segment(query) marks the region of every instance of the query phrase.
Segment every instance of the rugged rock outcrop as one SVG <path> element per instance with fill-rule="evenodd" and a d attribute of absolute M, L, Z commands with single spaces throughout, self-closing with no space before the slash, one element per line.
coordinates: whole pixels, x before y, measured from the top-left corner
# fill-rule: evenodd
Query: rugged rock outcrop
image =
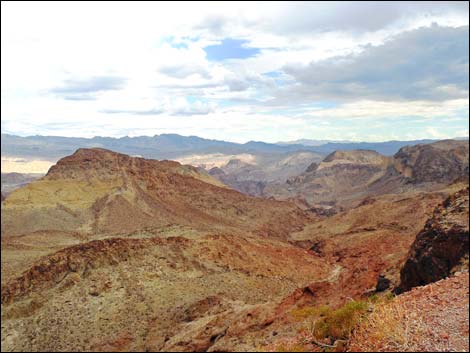
<path fill-rule="evenodd" d="M 379 274 L 375 290 L 378 292 L 384 291 L 390 287 L 391 282 L 385 275 L 381 274 Z"/>
<path fill-rule="evenodd" d="M 284 185 L 268 185 L 265 189 L 265 194 L 269 195 L 273 195 L 278 198 L 286 199 L 300 195 L 306 198 L 310 204 L 321 206 L 339 204 L 349 204 L 349 200 L 354 200 L 362 198 L 366 196 L 365 191 L 367 191 L 370 185 L 386 175 L 388 169 L 391 164 L 391 158 L 383 156 L 374 151 L 362 150 L 354 151 L 336 151 L 327 156 L 320 164 L 313 163 L 301 174 L 295 177 L 289 178 Z"/>
<path fill-rule="evenodd" d="M 446 277 L 452 273 L 454 267 L 458 265 L 468 266 L 469 242 L 469 189 L 468 187 L 450 196 L 444 201 L 442 205 L 436 208 L 433 215 L 427 222 L 424 228 L 417 236 L 415 241 L 412 246 L 405 263 L 401 271 L 401 280 L 398 291 L 405 291 L 409 290 L 413 287 L 427 284 L 441 279 Z"/>
<path fill-rule="evenodd" d="M 408 182 L 416 184 L 421 183 L 450 183 L 468 174 L 469 158 L 469 141 L 444 140 L 435 143 L 403 147 L 394 155 L 394 167 L 406 178 Z"/>

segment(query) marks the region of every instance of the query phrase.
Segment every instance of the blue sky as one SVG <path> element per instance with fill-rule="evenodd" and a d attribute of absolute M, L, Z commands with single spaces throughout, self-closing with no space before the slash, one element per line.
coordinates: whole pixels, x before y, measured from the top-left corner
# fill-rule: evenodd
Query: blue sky
<path fill-rule="evenodd" d="M 106 136 L 116 137 L 173 133 L 242 142 L 257 140 L 272 142 L 302 139 L 377 141 L 396 139 L 447 138 L 469 135 L 469 57 L 468 2 L 355 2 L 165 3 L 120 2 L 112 3 L 28 3 L 2 2 L 2 76 L 1 132 L 21 135 Z"/>
<path fill-rule="evenodd" d="M 255 56 L 260 53 L 260 48 L 253 48 L 248 46 L 249 42 L 245 40 L 229 38 L 224 38 L 219 44 L 211 45 L 203 48 L 206 53 L 206 56 L 209 61 L 222 61 L 228 59 L 245 59 L 250 57 Z"/>

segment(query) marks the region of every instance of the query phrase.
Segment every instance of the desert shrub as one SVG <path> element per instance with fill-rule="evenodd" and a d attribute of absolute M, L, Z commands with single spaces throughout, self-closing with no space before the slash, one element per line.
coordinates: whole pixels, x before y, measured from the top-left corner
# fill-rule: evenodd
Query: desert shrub
<path fill-rule="evenodd" d="M 314 328 L 314 336 L 319 339 L 330 338 L 334 340 L 341 339 L 347 339 L 363 317 L 368 308 L 368 304 L 363 301 L 350 301 L 339 308 L 325 313 L 325 315 L 320 317 L 317 321 Z"/>
<path fill-rule="evenodd" d="M 392 292 L 388 292 L 385 296 L 386 301 L 390 301 L 394 299 L 395 297 L 395 296 Z"/>
<path fill-rule="evenodd" d="M 366 313 L 368 309 L 368 303 L 364 301 L 351 301 L 336 309 L 332 309 L 326 306 L 314 307 L 308 307 L 294 310 L 291 313 L 297 320 L 305 322 L 307 330 L 313 337 L 320 340 L 329 339 L 333 342 L 340 339 L 347 339 Z"/>
<path fill-rule="evenodd" d="M 374 303 L 378 302 L 380 298 L 376 293 L 373 294 L 368 297 L 369 302 Z"/>
<path fill-rule="evenodd" d="M 328 306 L 324 305 L 323 306 L 315 307 L 306 307 L 298 309 L 295 309 L 291 311 L 291 315 L 298 321 L 303 321 L 310 318 L 320 317 L 324 316 L 330 312 L 331 310 Z"/>
<path fill-rule="evenodd" d="M 406 311 L 402 306 L 392 302 L 387 303 L 383 302 L 378 305 L 374 308 L 374 312 L 359 324 L 352 336 L 352 349 L 355 351 L 362 351 L 366 349 L 369 351 L 403 351 L 409 348 L 407 342 L 408 341 L 407 334 L 408 330 L 407 325 L 407 315 Z M 417 317 L 412 319 L 417 323 Z"/>

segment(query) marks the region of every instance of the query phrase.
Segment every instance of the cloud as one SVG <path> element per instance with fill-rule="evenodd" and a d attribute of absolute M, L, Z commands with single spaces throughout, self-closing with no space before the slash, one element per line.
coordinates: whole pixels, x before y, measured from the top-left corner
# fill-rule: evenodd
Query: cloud
<path fill-rule="evenodd" d="M 441 119 L 444 121 L 449 121 L 453 118 L 464 116 L 468 116 L 468 99 L 454 99 L 456 100 L 438 101 L 433 102 L 427 101 L 386 101 L 360 100 L 330 107 L 317 107 L 309 110 L 307 106 L 297 115 L 307 117 L 312 117 L 318 119 L 326 119 L 330 120 L 338 119 L 380 121 L 385 119 L 394 120 L 404 119 L 403 121 L 420 118 L 423 123 L 430 119 Z"/>
<path fill-rule="evenodd" d="M 199 75 L 201 78 L 208 79 L 210 78 L 210 73 L 208 68 L 199 65 L 189 64 L 168 64 L 163 66 L 159 70 L 159 72 L 165 75 L 176 78 L 183 79 L 187 78 L 188 76 L 195 75 Z"/>
<path fill-rule="evenodd" d="M 419 29 L 403 33 L 378 46 L 367 46 L 358 54 L 331 58 L 320 62 L 313 62 L 306 66 L 289 64 L 284 67 L 284 71 L 294 77 L 297 83 L 292 87 L 289 98 L 296 94 L 304 99 L 328 99 L 349 100 L 353 99 L 402 100 L 442 100 L 468 97 L 468 77 L 469 73 L 468 38 L 469 33 L 468 26 L 457 28 L 435 26 Z"/>
<path fill-rule="evenodd" d="M 418 17 L 435 17 L 441 15 L 466 17 L 468 22 L 468 2 L 422 1 L 382 1 L 378 2 L 364 1 L 359 1 L 345 2 L 299 2 L 294 6 L 288 6 L 280 4 L 271 14 L 279 20 L 272 23 L 272 30 L 277 33 L 298 35 L 304 33 L 335 31 L 341 31 L 368 32 L 381 30 L 394 24 Z"/>
<path fill-rule="evenodd" d="M 127 81 L 126 78 L 114 76 L 97 76 L 84 79 L 66 79 L 61 86 L 55 87 L 49 90 L 50 93 L 60 96 L 68 100 L 95 100 L 94 94 L 101 92 L 117 90 L 124 88 Z"/>
<path fill-rule="evenodd" d="M 119 114 L 140 115 L 158 115 L 163 113 L 164 111 L 163 109 L 155 108 L 154 109 L 144 110 L 130 110 L 110 109 L 105 109 L 101 110 L 102 113 L 109 114 Z"/>
<path fill-rule="evenodd" d="M 118 114 L 130 116 L 134 115 L 143 116 L 154 116 L 159 115 L 182 116 L 205 115 L 214 112 L 216 107 L 215 104 L 194 99 L 190 101 L 186 98 L 178 97 L 170 99 L 165 99 L 159 102 L 153 103 L 153 107 L 149 108 L 144 107 L 152 103 L 152 101 L 145 101 L 143 100 L 134 102 L 133 106 L 142 106 L 145 108 L 132 109 L 122 108 L 103 109 L 99 112 L 107 114 Z M 125 104 L 121 104 L 121 106 L 125 106 Z"/>
<path fill-rule="evenodd" d="M 183 7 L 169 3 L 107 3 L 97 7 L 81 2 L 72 7 L 59 3 L 2 3 L 2 106 L 2 132 L 77 136 L 143 134 L 170 132 L 244 142 L 250 139 L 271 141 L 304 138 L 361 139 L 426 137 L 426 127 L 431 126 L 450 137 L 468 128 L 468 53 L 468 4 L 464 2 L 260 2 L 206 2 L 188 3 Z M 412 120 L 414 125 L 409 132 L 406 128 Z"/>

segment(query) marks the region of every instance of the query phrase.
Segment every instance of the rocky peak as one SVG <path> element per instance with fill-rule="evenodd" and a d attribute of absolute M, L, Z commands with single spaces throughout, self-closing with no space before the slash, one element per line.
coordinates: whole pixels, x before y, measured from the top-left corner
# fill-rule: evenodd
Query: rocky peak
<path fill-rule="evenodd" d="M 98 177 L 103 180 L 109 177 L 113 178 L 122 173 L 141 174 L 142 176 L 142 171 L 154 172 L 162 172 L 175 171 L 179 168 L 185 168 L 177 162 L 171 161 L 162 161 L 152 160 L 136 157 L 131 157 L 127 155 L 100 148 L 80 148 L 73 154 L 59 160 L 55 165 L 51 167 L 47 174 L 47 179 L 88 179 L 94 177 Z M 185 169 L 192 169 L 192 172 L 197 173 L 197 169 L 188 167 Z"/>
<path fill-rule="evenodd" d="M 339 150 L 334 152 L 333 152 L 326 157 L 323 161 L 324 162 L 342 161 L 346 161 L 354 163 L 369 164 L 374 164 L 378 162 L 381 163 L 385 157 L 375 151 L 369 150 L 359 150 L 343 151 Z"/>

